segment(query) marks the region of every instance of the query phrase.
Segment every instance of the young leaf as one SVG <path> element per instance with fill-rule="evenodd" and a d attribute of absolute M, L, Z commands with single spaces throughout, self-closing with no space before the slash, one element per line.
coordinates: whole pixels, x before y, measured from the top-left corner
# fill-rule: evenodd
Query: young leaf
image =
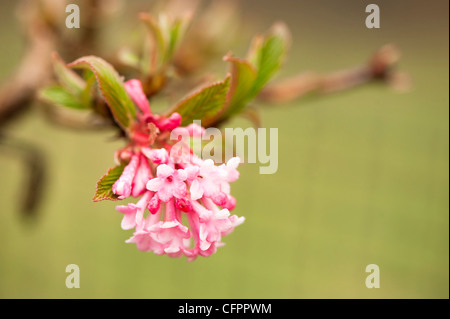
<path fill-rule="evenodd" d="M 143 13 L 140 14 L 140 19 L 142 20 L 152 36 L 153 43 L 153 50 L 151 54 L 151 60 L 149 64 L 151 67 L 151 71 L 155 71 L 159 68 L 163 68 L 170 63 L 183 36 L 192 18 L 192 12 L 188 12 L 182 16 L 175 18 L 160 14 L 157 21 L 151 14 Z M 145 67 L 147 64 L 143 63 Z"/>
<path fill-rule="evenodd" d="M 90 69 L 95 75 L 95 77 L 102 95 L 110 108 L 113 115 L 118 124 L 125 130 L 131 125 L 136 115 L 135 106 L 125 90 L 123 82 L 113 67 L 101 58 L 93 56 L 85 56 L 67 65 L 72 68 Z"/>
<path fill-rule="evenodd" d="M 264 40 L 255 42 L 258 47 L 253 54 L 253 58 L 250 53 L 250 59 L 253 60 L 258 71 L 257 77 L 252 89 L 252 94 L 256 95 L 282 65 L 286 53 L 289 46 L 290 39 L 287 27 L 283 24 L 279 23 L 274 26 Z"/>
<path fill-rule="evenodd" d="M 247 60 L 226 56 L 224 60 L 231 63 L 231 85 L 229 93 L 227 105 L 222 113 L 214 120 L 224 120 L 243 111 L 249 101 L 257 96 L 263 87 L 280 67 L 283 61 L 289 45 L 289 32 L 284 24 L 275 24 L 266 36 L 256 36 L 253 40 L 247 55 Z"/>
<path fill-rule="evenodd" d="M 246 104 L 253 96 L 251 95 L 254 84 L 257 77 L 257 71 L 250 63 L 245 60 L 228 56 L 223 59 L 231 63 L 231 80 L 230 89 L 228 93 L 228 100 L 226 108 L 221 115 L 222 118 L 226 118 L 233 114 L 238 113 L 244 108 Z"/>
<path fill-rule="evenodd" d="M 161 64 L 163 59 L 164 53 L 166 50 L 166 40 L 163 31 L 158 23 L 153 16 L 147 13 L 141 13 L 140 18 L 144 23 L 150 33 L 152 37 L 153 43 L 153 50 L 151 54 L 152 61 L 150 64 L 154 70 L 156 67 L 155 63 Z"/>
<path fill-rule="evenodd" d="M 230 86 L 230 76 L 227 76 L 224 81 L 218 82 L 203 88 L 187 97 L 177 104 L 177 106 L 169 113 L 178 112 L 182 117 L 182 121 L 181 125 L 188 125 L 194 120 L 201 120 L 203 125 L 209 125 L 225 105 L 228 91 Z"/>
<path fill-rule="evenodd" d="M 87 108 L 91 108 L 93 104 L 93 98 L 92 100 L 93 92 L 93 88 L 96 81 L 96 78 L 93 72 L 89 70 L 86 70 L 84 74 L 84 79 L 86 83 L 85 87 L 81 93 L 80 97 L 83 102 L 83 103 Z"/>
<path fill-rule="evenodd" d="M 69 92 L 64 88 L 60 86 L 52 86 L 47 88 L 40 90 L 39 92 L 39 98 L 45 102 L 59 106 L 69 107 L 75 109 L 87 109 L 87 105 L 78 98 Z"/>
<path fill-rule="evenodd" d="M 84 89 L 86 85 L 85 81 L 77 74 L 66 66 L 66 64 L 55 51 L 52 55 L 53 61 L 53 68 L 58 81 L 66 90 L 74 95 L 79 96 Z"/>
<path fill-rule="evenodd" d="M 118 196 L 113 193 L 112 188 L 114 184 L 121 176 L 124 169 L 124 165 L 120 165 L 109 169 L 107 173 L 98 181 L 95 194 L 92 200 L 96 202 L 104 200 L 118 200 Z"/>
<path fill-rule="evenodd" d="M 187 12 L 184 16 L 176 20 L 173 24 L 170 30 L 168 48 L 167 47 L 166 57 L 167 61 L 171 60 L 184 35 L 189 24 L 192 18 L 192 12 Z"/>

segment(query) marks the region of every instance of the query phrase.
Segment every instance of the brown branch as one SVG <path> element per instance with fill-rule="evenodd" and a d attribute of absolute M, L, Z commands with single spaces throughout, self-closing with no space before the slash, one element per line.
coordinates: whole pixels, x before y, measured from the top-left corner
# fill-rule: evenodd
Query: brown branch
<path fill-rule="evenodd" d="M 60 23 L 61 15 L 64 15 L 63 7 L 59 7 L 56 14 L 53 6 L 54 2 L 42 0 L 24 0 L 19 3 L 23 27 L 25 34 L 27 47 L 24 55 L 18 67 L 0 88 L 0 129 L 8 122 L 24 112 L 35 99 L 36 92 L 54 78 L 51 59 L 51 53 L 55 51 L 62 52 L 68 58 L 72 60 L 81 55 L 92 54 L 97 48 L 98 18 L 102 10 L 98 0 L 82 0 L 84 18 L 79 37 L 66 37 L 64 23 Z M 56 122 L 64 123 L 56 116 L 50 119 Z M 53 116 L 54 112 L 48 112 L 44 114 Z M 93 128 L 89 123 L 85 127 Z M 99 125 L 94 125 L 95 129 Z"/>
<path fill-rule="evenodd" d="M 306 72 L 283 81 L 270 85 L 263 89 L 258 98 L 262 101 L 272 103 L 285 103 L 302 97 L 310 93 L 315 93 L 322 95 L 344 91 L 358 87 L 371 82 L 378 81 L 384 82 L 393 87 L 399 89 L 407 89 L 410 83 L 408 77 L 394 69 L 399 59 L 400 54 L 396 48 L 392 45 L 386 45 L 378 50 L 370 59 L 368 63 L 359 67 L 333 72 L 326 74 L 319 74 L 315 72 Z"/>
<path fill-rule="evenodd" d="M 33 18 L 26 27 L 27 43 L 28 47 L 24 56 L 19 66 L 13 74 L 0 89 L 0 128 L 7 122 L 23 112 L 30 104 L 34 98 L 36 90 L 51 78 L 51 72 L 49 72 L 51 66 L 49 57 L 51 52 L 55 50 L 55 40 L 52 33 L 43 22 Z"/>
<path fill-rule="evenodd" d="M 32 217 L 36 215 L 40 203 L 45 189 L 46 171 L 47 166 L 45 157 L 41 150 L 26 142 L 7 136 L 2 135 L 0 138 L 0 150 L 2 155 L 12 155 L 19 158 L 23 163 L 26 168 L 26 173 L 25 180 L 22 184 L 20 195 L 20 199 L 21 211 L 25 217 Z"/>

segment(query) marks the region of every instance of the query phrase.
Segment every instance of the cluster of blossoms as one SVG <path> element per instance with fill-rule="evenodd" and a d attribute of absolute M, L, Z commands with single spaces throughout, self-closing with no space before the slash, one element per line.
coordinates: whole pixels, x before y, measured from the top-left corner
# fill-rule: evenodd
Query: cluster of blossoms
<path fill-rule="evenodd" d="M 116 162 L 127 163 L 119 179 L 114 183 L 112 191 L 120 199 L 131 197 L 141 197 L 136 204 L 132 203 L 115 207 L 119 212 L 124 214 L 122 222 L 122 229 L 134 229 L 133 236 L 125 242 L 136 244 L 140 251 L 151 251 L 159 255 L 165 254 L 171 257 L 187 256 L 189 260 L 193 260 L 198 256 L 209 256 L 216 252 L 217 248 L 223 245 L 221 239 L 244 221 L 244 217 L 229 214 L 236 204 L 235 198 L 230 195 L 230 183 L 238 179 L 239 175 L 237 168 L 240 160 L 236 157 L 231 159 L 225 164 L 218 166 L 211 160 L 202 160 L 192 152 L 189 145 L 186 145 L 188 157 L 177 152 L 171 152 L 173 146 L 166 139 L 172 130 L 180 128 L 182 118 L 177 112 L 167 117 L 159 116 L 152 113 L 140 82 L 136 80 L 130 80 L 124 84 L 127 91 L 139 109 L 138 122 L 131 132 L 129 145 L 116 153 Z M 184 128 L 192 137 L 201 136 L 204 129 L 198 125 L 192 124 Z"/>

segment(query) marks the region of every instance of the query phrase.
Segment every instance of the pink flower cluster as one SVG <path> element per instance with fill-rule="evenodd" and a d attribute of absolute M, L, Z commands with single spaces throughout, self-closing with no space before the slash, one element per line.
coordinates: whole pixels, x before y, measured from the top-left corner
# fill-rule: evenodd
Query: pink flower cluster
<path fill-rule="evenodd" d="M 138 119 L 140 123 L 133 133 L 130 146 L 118 152 L 116 159 L 127 162 L 122 174 L 113 186 L 113 192 L 120 199 L 131 197 L 140 197 L 139 202 L 116 206 L 117 210 L 124 214 L 121 226 L 125 229 L 134 229 L 133 236 L 125 242 L 136 244 L 140 251 L 151 251 L 159 255 L 165 254 L 171 257 L 187 256 L 189 260 L 193 260 L 198 256 L 211 256 L 222 244 L 222 237 L 232 232 L 235 227 L 243 223 L 244 218 L 229 214 L 236 204 L 236 200 L 230 193 L 230 183 L 238 179 L 239 175 L 237 168 L 240 158 L 232 158 L 225 164 L 218 166 L 211 160 L 202 160 L 191 152 L 189 158 L 181 161 L 170 154 L 171 145 L 167 144 L 159 148 L 153 148 L 154 136 L 145 128 L 152 124 L 158 129 L 159 135 L 179 127 L 181 123 L 181 117 L 177 112 L 166 118 L 152 114 L 140 82 L 136 80 L 130 80 L 124 84 L 127 91 L 140 110 Z M 204 128 L 192 124 L 185 129 L 193 136 L 200 135 Z"/>

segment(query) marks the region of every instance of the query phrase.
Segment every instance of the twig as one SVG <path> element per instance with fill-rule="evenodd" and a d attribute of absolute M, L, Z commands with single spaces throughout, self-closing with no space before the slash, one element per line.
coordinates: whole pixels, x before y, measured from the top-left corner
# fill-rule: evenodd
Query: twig
<path fill-rule="evenodd" d="M 4 150 L 0 154 L 11 154 L 20 158 L 27 169 L 27 175 L 22 187 L 20 197 L 21 211 L 25 217 L 30 217 L 35 216 L 43 195 L 45 187 L 46 171 L 46 162 L 44 154 L 37 148 L 32 145 L 21 140 L 15 139 L 9 136 L 2 135 L 0 138 L 0 150 Z"/>
<path fill-rule="evenodd" d="M 15 72 L 0 89 L 0 127 L 26 110 L 34 98 L 36 90 L 52 77 L 49 71 L 51 66 L 49 57 L 51 52 L 55 50 L 55 39 L 52 33 L 43 22 L 33 18 L 26 27 L 26 32 L 28 44 L 28 48 L 19 66 Z"/>
<path fill-rule="evenodd" d="M 381 81 L 396 88 L 409 88 L 409 78 L 405 75 L 400 77 L 401 73 L 397 72 L 394 68 L 399 59 L 399 51 L 392 45 L 386 45 L 378 50 L 365 65 L 345 70 L 330 73 L 322 75 L 315 72 L 306 72 L 283 81 L 270 85 L 263 89 L 258 98 L 264 102 L 275 103 L 285 103 L 302 97 L 310 93 L 316 93 L 320 95 L 329 94 L 348 90 L 376 81 Z"/>

